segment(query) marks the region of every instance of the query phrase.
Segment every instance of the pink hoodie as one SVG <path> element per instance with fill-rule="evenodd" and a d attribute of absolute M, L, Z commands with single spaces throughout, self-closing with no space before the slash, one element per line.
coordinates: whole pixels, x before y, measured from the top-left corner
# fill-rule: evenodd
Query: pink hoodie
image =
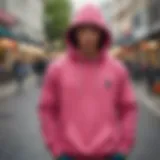
<path fill-rule="evenodd" d="M 137 112 L 135 96 L 126 70 L 119 62 L 109 57 L 105 51 L 111 41 L 110 38 L 109 33 L 105 27 L 105 23 L 99 10 L 93 6 L 86 6 L 78 13 L 68 33 L 68 54 L 64 57 L 51 64 L 46 75 L 44 86 L 42 90 L 42 95 L 40 101 L 39 113 L 42 127 L 42 131 L 46 144 L 56 157 L 62 154 L 74 155 L 97 156 L 109 155 L 119 153 L 127 155 L 132 147 L 135 139 L 136 114 Z M 74 45 L 72 38 L 73 29 L 85 24 L 90 24 L 95 25 L 101 29 L 104 33 L 104 37 L 103 46 L 96 60 L 90 61 L 81 56 Z"/>

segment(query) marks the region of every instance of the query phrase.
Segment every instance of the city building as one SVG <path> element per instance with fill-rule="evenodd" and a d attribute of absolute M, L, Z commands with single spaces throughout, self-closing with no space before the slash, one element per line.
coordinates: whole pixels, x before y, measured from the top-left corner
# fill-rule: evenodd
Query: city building
<path fill-rule="evenodd" d="M 29 59 L 26 57 L 30 57 L 35 54 L 39 54 L 39 53 L 43 52 L 44 37 L 43 20 L 43 12 L 44 0 L 0 0 L 0 66 L 2 70 L 3 68 L 3 76 L 1 72 L 0 79 L 0 83 L 3 81 L 7 81 L 11 79 L 12 79 L 12 66 L 15 60 L 18 55 L 22 55 L 21 53 L 23 53 L 23 57 L 25 59 Z"/>
<path fill-rule="evenodd" d="M 122 1 L 116 0 L 103 0 L 102 4 L 101 5 L 102 10 L 105 15 L 106 19 L 110 25 L 111 31 L 112 29 L 113 37 L 114 41 L 118 41 L 116 40 L 124 38 L 124 36 L 128 36 L 131 34 L 132 26 L 131 27 L 132 18 L 134 14 L 137 7 L 136 2 L 131 0 L 120 0 Z"/>
<path fill-rule="evenodd" d="M 111 29 L 113 33 L 113 37 L 115 42 L 119 44 L 128 44 L 137 43 L 142 40 L 148 38 L 160 37 L 160 11 L 159 9 L 160 1 L 158 0 L 110 0 L 103 0 L 101 3 L 101 8 L 106 18 L 106 20 L 110 26 Z"/>
<path fill-rule="evenodd" d="M 149 30 L 149 19 L 148 2 L 150 1 L 146 0 L 120 0 L 122 1 L 116 0 L 112 0 L 112 15 L 112 27 L 114 31 L 115 39 L 116 43 L 127 44 L 125 43 L 130 44 L 145 37 Z"/>
<path fill-rule="evenodd" d="M 149 28 L 150 24 L 149 26 L 149 14 L 150 14 L 148 10 L 149 4 L 149 0 L 140 0 L 138 3 L 138 4 L 132 18 L 132 30 L 135 40 L 138 42 L 144 39 L 148 36 Z"/>
<path fill-rule="evenodd" d="M 114 1 L 112 0 L 102 0 L 100 4 L 100 7 L 103 14 L 105 18 L 107 27 L 109 28 L 112 33 L 113 37 L 113 40 L 114 38 L 117 34 L 117 29 L 115 29 L 115 26 L 113 20 L 114 5 Z"/>
<path fill-rule="evenodd" d="M 19 39 L 17 40 L 30 42 L 34 43 L 34 42 L 38 44 L 44 41 L 43 21 L 43 11 L 44 1 L 42 0 L 1 0 L 1 4 L 0 6 L 3 6 L 3 9 L 16 18 L 17 22 L 12 28 L 12 30 L 18 38 Z"/>
<path fill-rule="evenodd" d="M 112 3 L 113 5 L 112 0 L 106 0 L 108 1 L 104 0 L 102 1 L 101 2 L 100 7 L 103 14 L 105 18 L 106 22 L 106 24 L 108 24 L 112 21 L 112 17 L 113 13 L 112 14 L 113 10 L 113 6 Z"/>
<path fill-rule="evenodd" d="M 159 39 L 160 37 L 160 9 L 159 11 L 160 1 L 158 0 L 151 0 L 153 1 L 148 1 L 148 11 L 149 31 L 150 29 L 149 34 L 149 36 L 153 38 L 154 38 L 154 37 Z"/>
<path fill-rule="evenodd" d="M 137 0 L 131 1 L 133 0 L 121 0 L 123 1 L 114 0 L 114 6 L 113 22 L 114 26 L 117 31 L 117 34 L 116 39 L 118 43 L 123 44 L 128 43 L 132 43 L 133 39 L 132 33 L 133 35 L 132 28 L 132 19 L 137 8 L 138 2 L 135 1 Z"/>
<path fill-rule="evenodd" d="M 4 8 L 6 8 L 6 4 L 5 2 L 7 1 L 1 0 L 0 3 L 0 37 L 6 37 L 13 38 L 13 35 L 11 31 L 10 30 L 11 27 L 15 24 L 16 20 L 16 18 L 11 15 L 13 14 L 11 14 Z"/>

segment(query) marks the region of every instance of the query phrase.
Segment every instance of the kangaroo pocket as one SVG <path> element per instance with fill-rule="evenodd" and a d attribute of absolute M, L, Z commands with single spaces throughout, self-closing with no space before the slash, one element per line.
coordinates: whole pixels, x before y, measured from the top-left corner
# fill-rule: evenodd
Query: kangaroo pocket
<path fill-rule="evenodd" d="M 119 141 L 119 135 L 117 129 L 109 126 L 105 126 L 101 128 L 94 133 L 90 133 L 86 138 L 86 134 L 85 136 L 84 131 L 79 129 L 77 126 L 71 125 L 66 128 L 66 129 L 63 133 L 63 138 L 64 152 L 67 153 L 92 155 L 104 155 L 108 153 L 112 153 L 116 148 L 117 145 Z M 87 138 L 88 136 L 90 137 L 89 140 Z"/>

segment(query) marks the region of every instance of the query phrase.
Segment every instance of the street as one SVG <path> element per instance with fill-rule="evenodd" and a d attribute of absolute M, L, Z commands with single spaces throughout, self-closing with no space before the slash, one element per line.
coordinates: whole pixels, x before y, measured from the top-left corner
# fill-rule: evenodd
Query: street
<path fill-rule="evenodd" d="M 0 160 L 52 160 L 50 155 L 45 148 L 40 133 L 38 120 L 36 112 L 39 92 L 39 88 L 34 83 L 29 86 L 21 93 L 15 93 L 4 99 L 0 101 Z M 156 116 L 140 103 L 139 114 L 137 140 L 136 147 L 128 160 L 156 160 L 160 159 L 160 154 L 159 150 L 160 146 L 160 117 Z"/>

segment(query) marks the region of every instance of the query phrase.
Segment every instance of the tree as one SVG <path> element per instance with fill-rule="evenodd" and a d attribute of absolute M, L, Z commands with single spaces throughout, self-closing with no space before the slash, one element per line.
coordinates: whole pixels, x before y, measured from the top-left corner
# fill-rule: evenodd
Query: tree
<path fill-rule="evenodd" d="M 63 36 L 65 32 L 68 25 L 69 20 L 71 12 L 71 7 L 70 0 L 46 0 L 45 5 L 45 9 L 44 7 L 45 13 L 44 19 L 45 25 L 45 29 L 47 37 L 49 41 L 57 39 L 61 39 Z"/>

